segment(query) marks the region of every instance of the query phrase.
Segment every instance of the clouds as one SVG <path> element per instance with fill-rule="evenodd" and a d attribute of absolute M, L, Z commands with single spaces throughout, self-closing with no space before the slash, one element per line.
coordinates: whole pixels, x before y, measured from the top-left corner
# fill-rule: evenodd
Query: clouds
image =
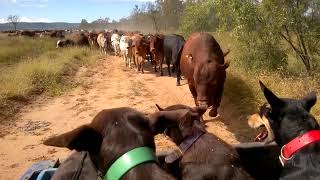
<path fill-rule="evenodd" d="M 0 18 L 0 23 L 7 23 L 7 19 L 5 18 Z"/>
<path fill-rule="evenodd" d="M 15 6 L 26 7 L 36 7 L 40 8 L 47 7 L 48 5 L 49 0 L 0 0 L 0 3 L 3 4 L 11 5 Z"/>
<path fill-rule="evenodd" d="M 21 17 L 20 20 L 20 22 L 51 22 L 49 19 L 45 18 L 35 18 L 25 17 Z"/>
<path fill-rule="evenodd" d="M 49 20 L 49 19 L 41 17 L 40 18 L 34 17 L 27 17 L 23 16 L 22 18 L 21 16 L 19 22 L 53 22 Z M 0 18 L 0 23 L 5 23 L 9 22 L 7 20 L 7 18 Z"/>

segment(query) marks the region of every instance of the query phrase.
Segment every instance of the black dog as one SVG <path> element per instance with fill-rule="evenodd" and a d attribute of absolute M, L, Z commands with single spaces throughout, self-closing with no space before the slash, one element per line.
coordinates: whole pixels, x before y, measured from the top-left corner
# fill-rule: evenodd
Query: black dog
<path fill-rule="evenodd" d="M 317 98 L 315 92 L 311 92 L 301 100 L 285 98 L 279 98 L 273 93 L 261 82 L 259 82 L 264 95 L 271 107 L 263 106 L 260 111 L 261 119 L 265 118 L 268 122 L 261 120 L 260 125 L 264 125 L 268 128 L 271 128 L 273 138 L 280 147 L 282 147 L 281 152 L 279 157 L 282 162 L 284 167 L 280 179 L 285 180 L 307 180 L 305 179 L 312 180 L 320 179 L 320 128 L 314 117 L 310 113 L 310 109 L 315 105 Z M 249 126 L 257 128 L 259 125 L 254 119 L 249 119 Z"/>

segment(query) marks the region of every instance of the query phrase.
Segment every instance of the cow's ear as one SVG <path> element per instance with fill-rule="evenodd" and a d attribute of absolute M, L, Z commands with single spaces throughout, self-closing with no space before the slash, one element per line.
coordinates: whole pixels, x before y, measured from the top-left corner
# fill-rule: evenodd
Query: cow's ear
<path fill-rule="evenodd" d="M 230 53 L 230 49 L 227 50 L 227 51 L 223 53 L 224 58 L 225 57 Z"/>
<path fill-rule="evenodd" d="M 158 104 L 155 104 L 159 111 L 164 111 L 163 107 L 162 109 Z"/>
<path fill-rule="evenodd" d="M 229 66 L 230 65 L 229 61 L 225 61 L 225 63 L 221 65 L 218 65 L 218 68 L 219 66 L 221 70 L 226 70 Z"/>
<path fill-rule="evenodd" d="M 44 141 L 44 144 L 50 146 L 62 147 L 66 147 L 70 149 L 71 150 L 83 151 L 87 151 L 95 153 L 99 151 L 101 146 L 102 140 L 103 138 L 101 134 L 94 129 L 87 125 L 83 125 L 69 132 L 53 137 L 50 138 Z"/>
<path fill-rule="evenodd" d="M 162 111 L 156 112 L 150 115 L 149 118 L 149 126 L 153 134 L 158 134 L 164 132 L 164 130 L 168 127 L 175 125 L 178 125 L 181 119 L 183 119 L 190 111 L 191 110 L 184 109 L 182 110 L 166 111 Z"/>
<path fill-rule="evenodd" d="M 259 82 L 260 86 L 262 91 L 263 91 L 264 95 L 268 102 L 271 106 L 272 109 L 275 110 L 280 107 L 284 106 L 284 102 L 279 98 L 270 90 L 260 81 Z"/>
<path fill-rule="evenodd" d="M 303 100 L 305 108 L 307 111 L 310 111 L 312 107 L 316 104 L 317 98 L 316 93 L 317 92 L 313 91 L 311 92 L 304 97 Z"/>
<path fill-rule="evenodd" d="M 193 58 L 192 54 L 188 54 L 187 56 L 186 54 L 186 58 L 191 61 L 193 60 Z"/>

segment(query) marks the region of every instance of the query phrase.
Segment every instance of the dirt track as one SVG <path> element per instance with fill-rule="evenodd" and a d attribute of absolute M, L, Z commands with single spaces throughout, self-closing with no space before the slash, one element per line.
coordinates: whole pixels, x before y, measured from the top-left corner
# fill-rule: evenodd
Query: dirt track
<path fill-rule="evenodd" d="M 33 163 L 41 160 L 50 159 L 64 158 L 71 152 L 65 149 L 49 147 L 42 145 L 42 141 L 50 136 L 68 131 L 80 125 L 90 122 L 95 115 L 102 109 L 124 106 L 132 107 L 146 113 L 150 113 L 156 111 L 155 102 L 164 107 L 170 105 L 180 103 L 193 106 L 194 104 L 192 97 L 187 85 L 182 80 L 182 86 L 175 86 L 175 78 L 166 76 L 158 77 L 160 73 L 155 74 L 147 62 L 145 74 L 138 73 L 132 69 L 130 70 L 124 67 L 124 62 L 118 57 L 109 56 L 108 58 L 100 61 L 98 66 L 92 69 L 82 68 L 77 75 L 76 79 L 84 85 L 75 89 L 68 93 L 59 97 L 48 99 L 41 99 L 31 105 L 24 108 L 15 123 L 9 127 L 1 127 L 0 130 L 11 132 L 0 139 L 0 180 L 16 179 Z M 209 121 L 207 130 L 213 133 L 230 143 L 236 143 L 249 140 L 250 132 L 246 127 L 246 122 L 238 122 L 238 118 L 230 118 L 226 121 L 219 118 L 209 120 L 208 115 L 204 118 Z M 174 145 L 163 136 L 160 135 L 156 137 L 157 150 L 167 149 Z M 221 110 L 222 118 L 227 111 L 227 99 L 223 99 Z"/>

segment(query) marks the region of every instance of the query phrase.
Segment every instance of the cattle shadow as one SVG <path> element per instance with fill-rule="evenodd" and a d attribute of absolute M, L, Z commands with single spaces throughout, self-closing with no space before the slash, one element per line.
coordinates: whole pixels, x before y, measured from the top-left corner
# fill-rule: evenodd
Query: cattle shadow
<path fill-rule="evenodd" d="M 252 114 L 258 112 L 258 105 L 259 101 L 253 89 L 244 80 L 239 77 L 229 73 L 225 82 L 224 89 L 223 97 L 218 111 L 220 115 L 219 117 L 206 119 L 206 122 L 210 122 L 219 121 L 223 122 L 227 128 L 227 130 L 234 134 L 237 140 L 241 142 L 252 142 L 257 133 L 257 131 L 249 127 L 247 121 L 247 117 Z"/>
<path fill-rule="evenodd" d="M 160 73 L 159 66 L 158 64 L 157 72 L 154 71 L 154 65 L 149 62 L 145 62 L 144 66 L 144 70 L 147 70 L 149 74 L 155 74 L 155 75 L 160 77 Z M 168 74 L 168 68 L 166 64 L 163 64 L 163 77 L 169 77 Z M 172 78 L 176 78 L 176 72 L 173 72 L 171 71 L 171 76 Z M 172 65 L 170 69 L 171 70 L 172 70 Z"/>

